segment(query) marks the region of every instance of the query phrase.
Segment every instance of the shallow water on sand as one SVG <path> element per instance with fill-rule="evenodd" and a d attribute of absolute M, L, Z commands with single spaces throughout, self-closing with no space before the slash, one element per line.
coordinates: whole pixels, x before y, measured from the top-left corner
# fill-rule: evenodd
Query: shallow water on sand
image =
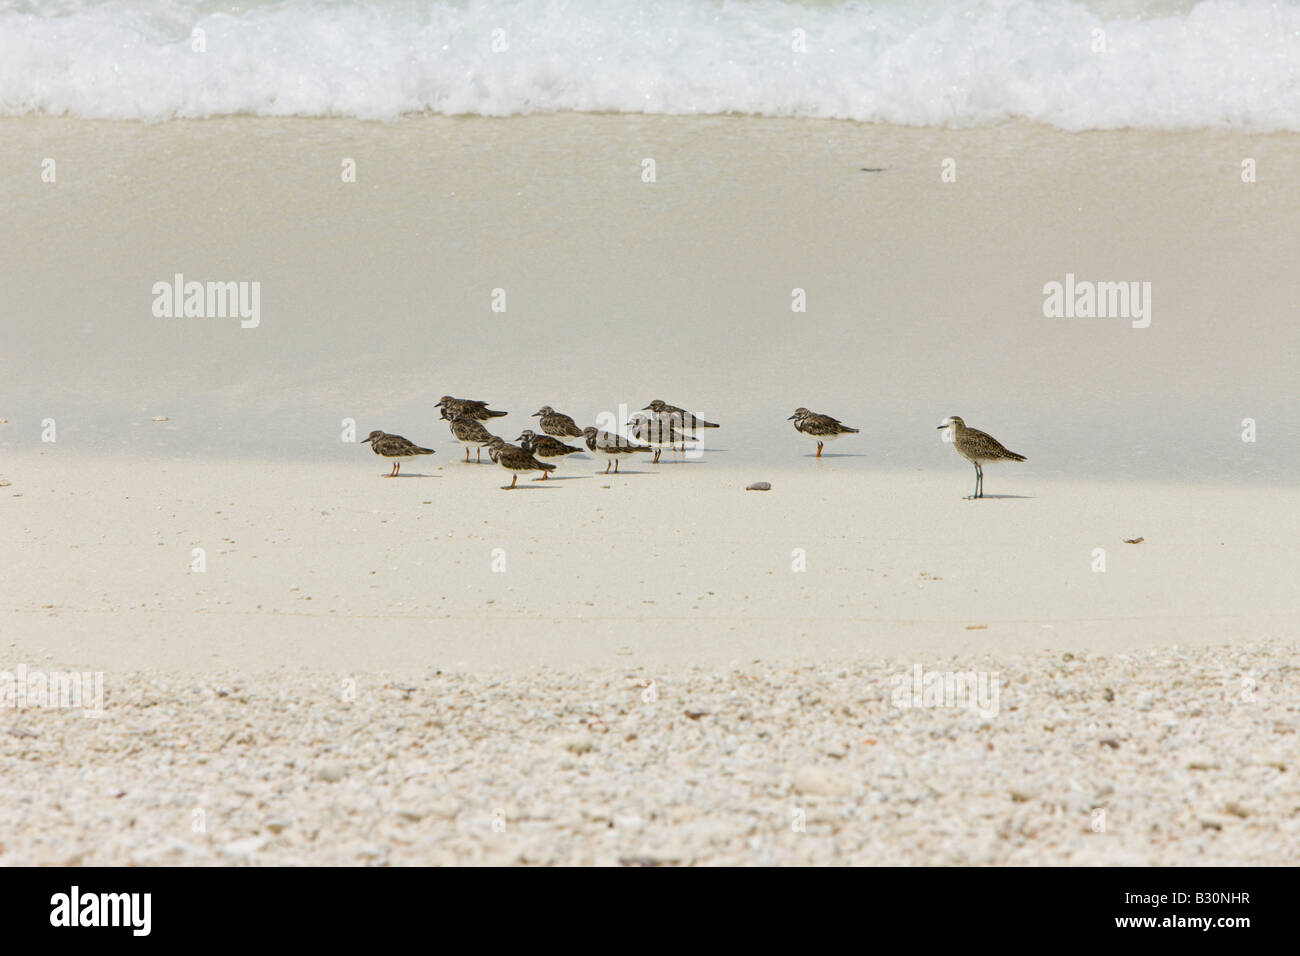
<path fill-rule="evenodd" d="M 708 436 L 707 463 L 799 468 L 815 450 L 785 419 L 803 404 L 863 430 L 827 448 L 837 468 L 970 468 L 941 443 L 934 425 L 955 413 L 1028 457 L 1022 473 L 1091 478 L 1293 482 L 1300 471 L 1300 429 L 1294 411 L 1294 273 L 1300 141 L 1295 135 L 1123 132 L 1069 134 L 1021 124 L 958 132 L 799 120 L 558 115 L 500 120 L 425 118 L 387 125 L 341 120 L 226 119 L 147 125 L 44 119 L 0 120 L 0 160 L 15 173 L 0 182 L 7 223 L 0 235 L 3 337 L 0 448 L 38 449 L 45 419 L 55 419 L 59 441 L 92 452 L 338 460 L 370 453 L 339 440 L 346 418 L 362 436 L 378 427 L 460 456 L 432 405 L 442 393 L 486 398 L 513 413 L 497 427 L 510 440 L 548 403 L 585 422 L 662 397 L 725 425 Z M 157 318 L 153 288 L 181 273 L 187 280 L 259 282 L 260 324 L 248 329 L 232 318 Z M 1128 318 L 1045 318 L 1044 285 L 1079 281 L 1151 282 L 1151 326 L 1135 329 Z M 57 183 L 40 181 L 43 157 L 57 160 Z M 1256 161 L 1258 183 L 1241 182 L 1242 158 Z M 356 182 L 341 181 L 344 160 L 356 161 Z M 654 159 L 655 182 L 643 182 L 644 159 Z M 948 158 L 957 180 L 940 180 Z"/>

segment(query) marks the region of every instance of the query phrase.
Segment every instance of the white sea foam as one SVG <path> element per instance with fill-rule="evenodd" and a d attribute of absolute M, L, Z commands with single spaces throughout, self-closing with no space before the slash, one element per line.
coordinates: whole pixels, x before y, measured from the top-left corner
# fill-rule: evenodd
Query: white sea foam
<path fill-rule="evenodd" d="M 932 0 L 924 2 L 782 2 L 778 0 L 475 0 L 234 3 L 205 0 L 0 0 L 0 114 L 50 113 L 100 118 L 155 120 L 235 114 L 341 116 L 388 120 L 410 113 L 505 115 L 561 110 L 686 114 L 720 113 L 837 118 L 919 125 L 977 125 L 1017 116 L 1069 129 L 1231 127 L 1300 131 L 1300 5 L 1262 0 L 1095 0 L 1089 5 L 1061 0 Z M 204 52 L 197 52 L 195 29 L 202 31 Z"/>

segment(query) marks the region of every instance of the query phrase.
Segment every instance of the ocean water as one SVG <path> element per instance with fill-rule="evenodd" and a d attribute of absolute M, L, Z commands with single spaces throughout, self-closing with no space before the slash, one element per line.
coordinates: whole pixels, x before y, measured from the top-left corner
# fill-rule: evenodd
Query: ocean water
<path fill-rule="evenodd" d="M 244 114 L 393 120 L 412 114 L 504 116 L 559 111 L 670 114 L 737 114 L 963 127 L 1023 118 L 1068 130 L 1224 128 L 1300 131 L 1300 5 L 1282 0 L 1093 0 L 919 0 L 795 2 L 784 0 L 347 0 L 343 2 L 175 0 L 0 0 L 0 115 L 46 114 L 145 121 Z"/>

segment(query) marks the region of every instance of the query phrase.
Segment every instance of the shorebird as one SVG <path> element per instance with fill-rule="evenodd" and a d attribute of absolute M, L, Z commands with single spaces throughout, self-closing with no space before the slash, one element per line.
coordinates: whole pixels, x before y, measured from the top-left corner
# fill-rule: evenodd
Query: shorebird
<path fill-rule="evenodd" d="M 481 420 L 505 416 L 509 412 L 487 409 L 488 402 L 468 399 L 458 399 L 444 395 L 434 407 L 440 407 L 453 418 L 458 417 L 466 417 Z"/>
<path fill-rule="evenodd" d="M 518 446 L 506 442 L 497 436 L 490 444 L 492 457 L 495 462 L 513 473 L 511 486 L 503 486 L 503 490 L 513 489 L 516 485 L 518 473 L 536 470 L 543 472 L 543 478 L 533 480 L 544 480 L 548 471 L 555 470 L 555 465 L 539 461 L 534 457 L 533 450 L 529 443 Z"/>
<path fill-rule="evenodd" d="M 530 417 L 540 417 L 539 427 L 544 434 L 560 440 L 579 439 L 583 438 L 583 432 L 571 417 L 557 412 L 549 406 L 542 406 L 540 410 Z"/>
<path fill-rule="evenodd" d="M 516 440 L 521 443 L 521 447 L 531 449 L 535 457 L 540 459 L 549 458 L 562 458 L 567 455 L 581 452 L 580 448 L 568 445 L 553 437 L 544 435 L 539 437 L 531 430 L 524 430 Z M 546 479 L 545 472 L 542 480 Z"/>
<path fill-rule="evenodd" d="M 983 497 L 982 483 L 983 477 L 981 462 L 990 461 L 1025 461 L 1026 457 L 1006 449 L 997 439 L 982 431 L 966 426 L 963 419 L 957 416 L 950 416 L 937 427 L 941 429 L 950 429 L 950 440 L 959 454 L 974 465 L 977 476 L 975 493 L 970 498 L 975 499 Z"/>
<path fill-rule="evenodd" d="M 392 471 L 385 477 L 397 477 L 402 462 L 423 455 L 435 454 L 434 450 L 420 447 L 411 442 L 403 436 L 386 433 L 380 430 L 375 430 L 361 443 L 369 443 L 375 453 L 393 461 Z"/>
<path fill-rule="evenodd" d="M 844 425 L 838 420 L 830 416 L 813 412 L 806 408 L 800 407 L 788 420 L 794 421 L 794 427 L 801 433 L 816 441 L 817 445 L 816 457 L 821 457 L 825 441 L 833 441 L 843 434 L 859 433 L 859 429 Z"/>
<path fill-rule="evenodd" d="M 673 448 L 679 444 L 684 448 L 685 441 L 696 442 L 697 438 L 685 435 L 677 431 L 669 420 L 660 417 L 652 418 L 637 412 L 628 421 L 631 437 L 654 447 L 653 463 L 657 463 L 664 447 Z"/>
<path fill-rule="evenodd" d="M 652 411 L 661 421 L 665 421 L 681 432 L 694 431 L 703 428 L 719 428 L 718 424 L 709 422 L 699 418 L 695 414 L 678 407 L 670 405 L 659 399 L 654 399 L 641 411 Z"/>
<path fill-rule="evenodd" d="M 492 440 L 494 436 L 477 420 L 463 416 L 457 417 L 451 417 L 445 407 L 441 410 L 443 417 L 449 420 L 449 426 L 453 437 L 465 447 L 465 463 L 469 462 L 470 445 L 477 445 L 477 460 L 481 463 L 481 451 L 483 446 Z"/>
<path fill-rule="evenodd" d="M 594 427 L 588 426 L 583 431 L 587 448 L 595 454 L 607 460 L 605 475 L 609 472 L 610 463 L 613 463 L 617 475 L 620 456 L 638 453 L 653 453 L 653 448 L 633 444 L 627 439 L 611 433 L 599 431 Z"/>

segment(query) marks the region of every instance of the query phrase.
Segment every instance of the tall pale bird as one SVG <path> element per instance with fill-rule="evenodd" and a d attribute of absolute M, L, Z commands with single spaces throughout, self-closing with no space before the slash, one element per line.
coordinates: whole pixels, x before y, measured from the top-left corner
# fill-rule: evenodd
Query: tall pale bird
<path fill-rule="evenodd" d="M 973 464 L 977 475 L 976 488 L 972 498 L 976 499 L 984 497 L 982 487 L 983 475 L 981 463 L 991 461 L 1026 461 L 1025 456 L 1018 454 L 1007 449 L 997 440 L 985 432 L 966 426 L 963 419 L 957 416 L 950 416 L 937 426 L 939 430 L 949 429 L 950 441 L 961 456 Z"/>

